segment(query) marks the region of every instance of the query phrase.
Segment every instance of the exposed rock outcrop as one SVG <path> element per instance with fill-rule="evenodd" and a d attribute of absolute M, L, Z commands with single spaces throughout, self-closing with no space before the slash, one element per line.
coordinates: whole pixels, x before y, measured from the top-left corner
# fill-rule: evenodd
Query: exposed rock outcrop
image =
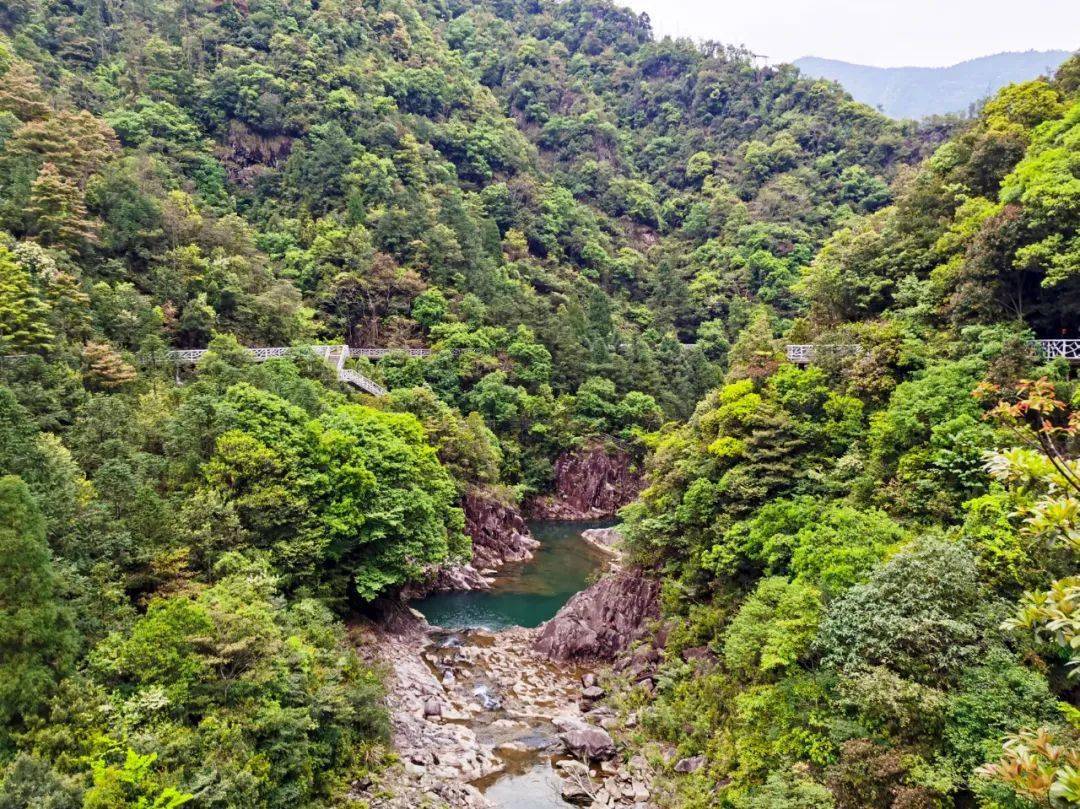
<path fill-rule="evenodd" d="M 631 455 L 624 450 L 596 442 L 582 449 L 561 455 L 554 464 L 554 490 L 552 494 L 532 499 L 527 509 L 532 519 L 581 520 L 602 519 L 614 516 L 618 509 L 632 501 L 642 488 L 642 475 Z"/>
<path fill-rule="evenodd" d="M 625 569 L 606 576 L 568 601 L 555 617 L 540 627 L 534 645 L 535 650 L 555 660 L 612 660 L 644 635 L 650 621 L 659 617 L 659 582 L 647 576 L 639 569 Z"/>
<path fill-rule="evenodd" d="M 408 586 L 403 592 L 403 597 L 408 600 L 422 597 L 432 592 L 487 589 L 491 587 L 493 573 L 507 562 L 529 560 L 540 543 L 533 538 L 524 519 L 515 505 L 506 501 L 493 492 L 480 488 L 472 488 L 462 500 L 466 523 L 466 532 L 472 539 L 473 558 L 470 563 L 444 567 L 432 572 L 426 581 Z"/>
<path fill-rule="evenodd" d="M 624 538 L 619 529 L 612 527 L 592 528 L 582 531 L 582 537 L 594 547 L 618 559 L 622 555 L 621 546 Z"/>
<path fill-rule="evenodd" d="M 242 185 L 250 186 L 260 176 L 270 169 L 282 166 L 290 154 L 293 146 L 293 138 L 283 135 L 267 135 L 254 132 L 244 124 L 238 121 L 232 121 L 225 142 L 216 146 L 215 153 L 226 169 L 230 181 Z"/>
<path fill-rule="evenodd" d="M 531 558 L 539 542 L 533 538 L 523 517 L 515 506 L 482 489 L 473 489 L 468 492 L 463 501 L 466 523 L 466 531 L 473 540 L 473 553 L 472 566 L 478 570 L 495 569 L 509 561 L 523 561 Z"/>

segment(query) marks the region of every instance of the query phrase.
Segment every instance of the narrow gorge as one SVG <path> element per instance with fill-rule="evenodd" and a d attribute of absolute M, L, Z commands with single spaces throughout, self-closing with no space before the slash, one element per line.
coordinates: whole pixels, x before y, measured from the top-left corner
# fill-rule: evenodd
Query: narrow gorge
<path fill-rule="evenodd" d="M 568 518 L 525 521 L 513 505 L 483 490 L 471 490 L 463 500 L 467 529 L 474 543 L 471 563 L 439 569 L 426 582 L 403 589 L 399 597 L 382 603 L 373 622 L 356 622 L 351 629 L 357 648 L 376 649 L 375 659 L 388 669 L 387 698 L 400 765 L 392 770 L 394 799 L 379 803 L 379 785 L 368 785 L 363 796 L 377 806 L 409 808 L 429 799 L 465 809 L 554 809 L 571 805 L 649 807 L 652 769 L 641 755 L 622 760 L 611 732 L 616 711 L 604 704 L 601 683 L 610 665 L 630 650 L 658 617 L 658 582 L 623 566 L 618 530 L 611 526 L 617 510 L 635 496 L 641 483 L 627 455 L 596 445 L 557 459 L 554 495 L 530 506 L 530 513 Z M 636 676 L 648 677 L 636 659 Z"/>

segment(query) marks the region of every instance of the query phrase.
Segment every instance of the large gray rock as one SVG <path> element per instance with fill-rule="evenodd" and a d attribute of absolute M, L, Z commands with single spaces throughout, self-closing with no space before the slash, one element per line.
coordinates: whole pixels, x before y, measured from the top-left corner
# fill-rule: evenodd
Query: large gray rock
<path fill-rule="evenodd" d="M 535 650 L 555 660 L 612 660 L 644 635 L 649 622 L 659 617 L 658 597 L 660 586 L 658 581 L 647 576 L 639 569 L 629 569 L 610 574 L 576 595 L 549 621 L 540 627 L 534 645 Z"/>
<path fill-rule="evenodd" d="M 578 761 L 569 760 L 558 762 L 557 766 L 561 772 L 562 777 L 561 796 L 566 802 L 579 805 L 591 805 L 594 801 L 594 790 L 591 782 L 589 768 L 584 764 Z"/>
<path fill-rule="evenodd" d="M 677 762 L 674 767 L 674 772 L 686 774 L 695 772 L 703 766 L 705 762 L 705 757 L 701 755 L 691 757 L 682 759 Z"/>
<path fill-rule="evenodd" d="M 614 527 L 593 528 L 582 531 L 582 537 L 593 546 L 602 551 L 616 557 L 620 556 L 620 548 L 624 538 L 620 530 Z"/>
<path fill-rule="evenodd" d="M 606 760 L 614 757 L 616 752 L 614 741 L 608 732 L 604 729 L 589 725 L 584 725 L 568 730 L 560 734 L 560 738 L 570 753 L 592 760 Z"/>

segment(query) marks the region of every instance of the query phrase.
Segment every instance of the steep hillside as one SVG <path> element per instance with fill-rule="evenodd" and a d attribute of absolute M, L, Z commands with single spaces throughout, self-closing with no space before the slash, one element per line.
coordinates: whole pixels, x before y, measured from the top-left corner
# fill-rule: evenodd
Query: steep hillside
<path fill-rule="evenodd" d="M 621 692 L 632 748 L 669 751 L 672 760 L 664 806 L 801 807 L 1037 807 L 1078 805 L 1077 759 L 1075 624 L 1066 616 L 1078 595 L 1074 515 L 1079 497 L 1076 374 L 1063 359 L 1048 363 L 1028 341 L 1033 336 L 1078 336 L 1080 301 L 1080 59 L 1073 59 L 1051 80 L 1008 87 L 988 102 L 979 120 L 898 185 L 896 203 L 844 227 L 828 240 L 794 289 L 810 306 L 786 339 L 817 344 L 817 362 L 803 370 L 785 362 L 768 329 L 745 332 L 724 384 L 707 396 L 686 424 L 665 427 L 654 439 L 641 498 L 622 512 L 636 562 L 654 570 L 664 585 L 666 655 Z"/>
<path fill-rule="evenodd" d="M 1067 51 L 1008 52 L 977 58 L 947 67 L 934 68 L 914 67 L 881 68 L 809 56 L 798 59 L 793 63 L 805 75 L 837 82 L 859 101 L 880 110 L 885 114 L 897 119 L 919 119 L 934 115 L 968 112 L 972 106 L 988 98 L 1006 85 L 1030 80 L 1043 75 L 1051 75 L 1071 54 Z"/>
<path fill-rule="evenodd" d="M 512 524 L 520 498 L 550 489 L 557 459 L 576 448 L 610 446 L 624 465 L 641 461 L 648 433 L 689 412 L 725 368 L 728 346 L 751 316 L 779 327 L 802 309 L 788 289 L 836 225 L 890 202 L 889 182 L 941 136 L 891 122 L 832 87 L 800 80 L 793 70 L 757 70 L 742 53 L 653 40 L 642 20 L 607 3 L 477 4 L 247 0 L 105 4 L 34 0 L 0 7 L 0 513 L 0 745 L 2 805 L 276 807 L 341 805 L 383 768 L 387 727 L 378 674 L 349 650 L 340 616 L 469 557 L 470 502 L 498 502 Z M 431 346 L 431 357 L 394 356 L 359 368 L 392 390 L 377 400 L 342 389 L 324 363 L 302 349 L 259 365 L 241 347 L 347 343 L 357 346 Z M 173 367 L 164 348 L 212 348 L 195 370 Z"/>
<path fill-rule="evenodd" d="M 0 807 L 304 809 L 411 800 L 378 781 L 392 760 L 381 671 L 350 618 L 472 556 L 470 536 L 521 527 L 517 506 L 581 500 L 579 513 L 608 513 L 637 490 L 646 456 L 646 490 L 624 513 L 640 593 L 662 592 L 669 645 L 663 674 L 617 694 L 611 705 L 639 712 L 621 751 L 661 744 L 703 757 L 692 778 L 658 755 L 668 790 L 661 805 L 738 805 L 869 806 L 894 787 L 919 806 L 994 800 L 1025 807 L 1022 789 L 977 783 L 972 769 L 999 756 L 1004 735 L 1037 722 L 1068 742 L 1053 704 L 1071 699 L 1060 653 L 1000 630 L 1009 602 L 1069 571 L 1067 552 L 1039 547 L 1015 516 L 1069 484 L 1042 464 L 989 486 L 980 452 L 1000 442 L 970 394 L 981 377 L 1004 386 L 1038 367 L 1025 329 L 1060 333 L 1076 310 L 1076 61 L 1055 79 L 1006 89 L 968 130 L 896 122 L 790 67 L 761 68 L 738 49 L 654 39 L 644 19 L 604 1 L 174 0 L 117 3 L 23 0 L 0 10 Z M 390 390 L 380 397 L 356 393 L 307 345 L 430 347 L 431 355 L 348 360 Z M 782 338 L 851 347 L 804 372 L 782 362 Z M 1072 501 L 1044 511 L 1040 544 L 1071 528 Z M 174 366 L 167 348 L 210 348 L 195 368 Z M 864 787 L 868 743 L 891 780 Z M 1075 425 L 1056 412 L 1053 436 L 1066 451 Z M 294 346 L 260 364 L 244 346 Z M 1002 417 L 1053 407 L 1045 396 Z"/>

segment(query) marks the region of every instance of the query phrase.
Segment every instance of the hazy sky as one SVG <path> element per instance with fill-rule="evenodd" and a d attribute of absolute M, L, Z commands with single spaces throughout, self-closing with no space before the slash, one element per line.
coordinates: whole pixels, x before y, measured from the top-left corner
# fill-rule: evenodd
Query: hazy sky
<path fill-rule="evenodd" d="M 982 55 L 1011 50 L 1077 49 L 1080 45 L 1080 0 L 860 0 L 621 0 L 624 4 L 649 14 L 656 34 L 711 39 L 730 44 L 743 44 L 775 63 L 812 55 L 880 66 L 944 66 Z"/>

